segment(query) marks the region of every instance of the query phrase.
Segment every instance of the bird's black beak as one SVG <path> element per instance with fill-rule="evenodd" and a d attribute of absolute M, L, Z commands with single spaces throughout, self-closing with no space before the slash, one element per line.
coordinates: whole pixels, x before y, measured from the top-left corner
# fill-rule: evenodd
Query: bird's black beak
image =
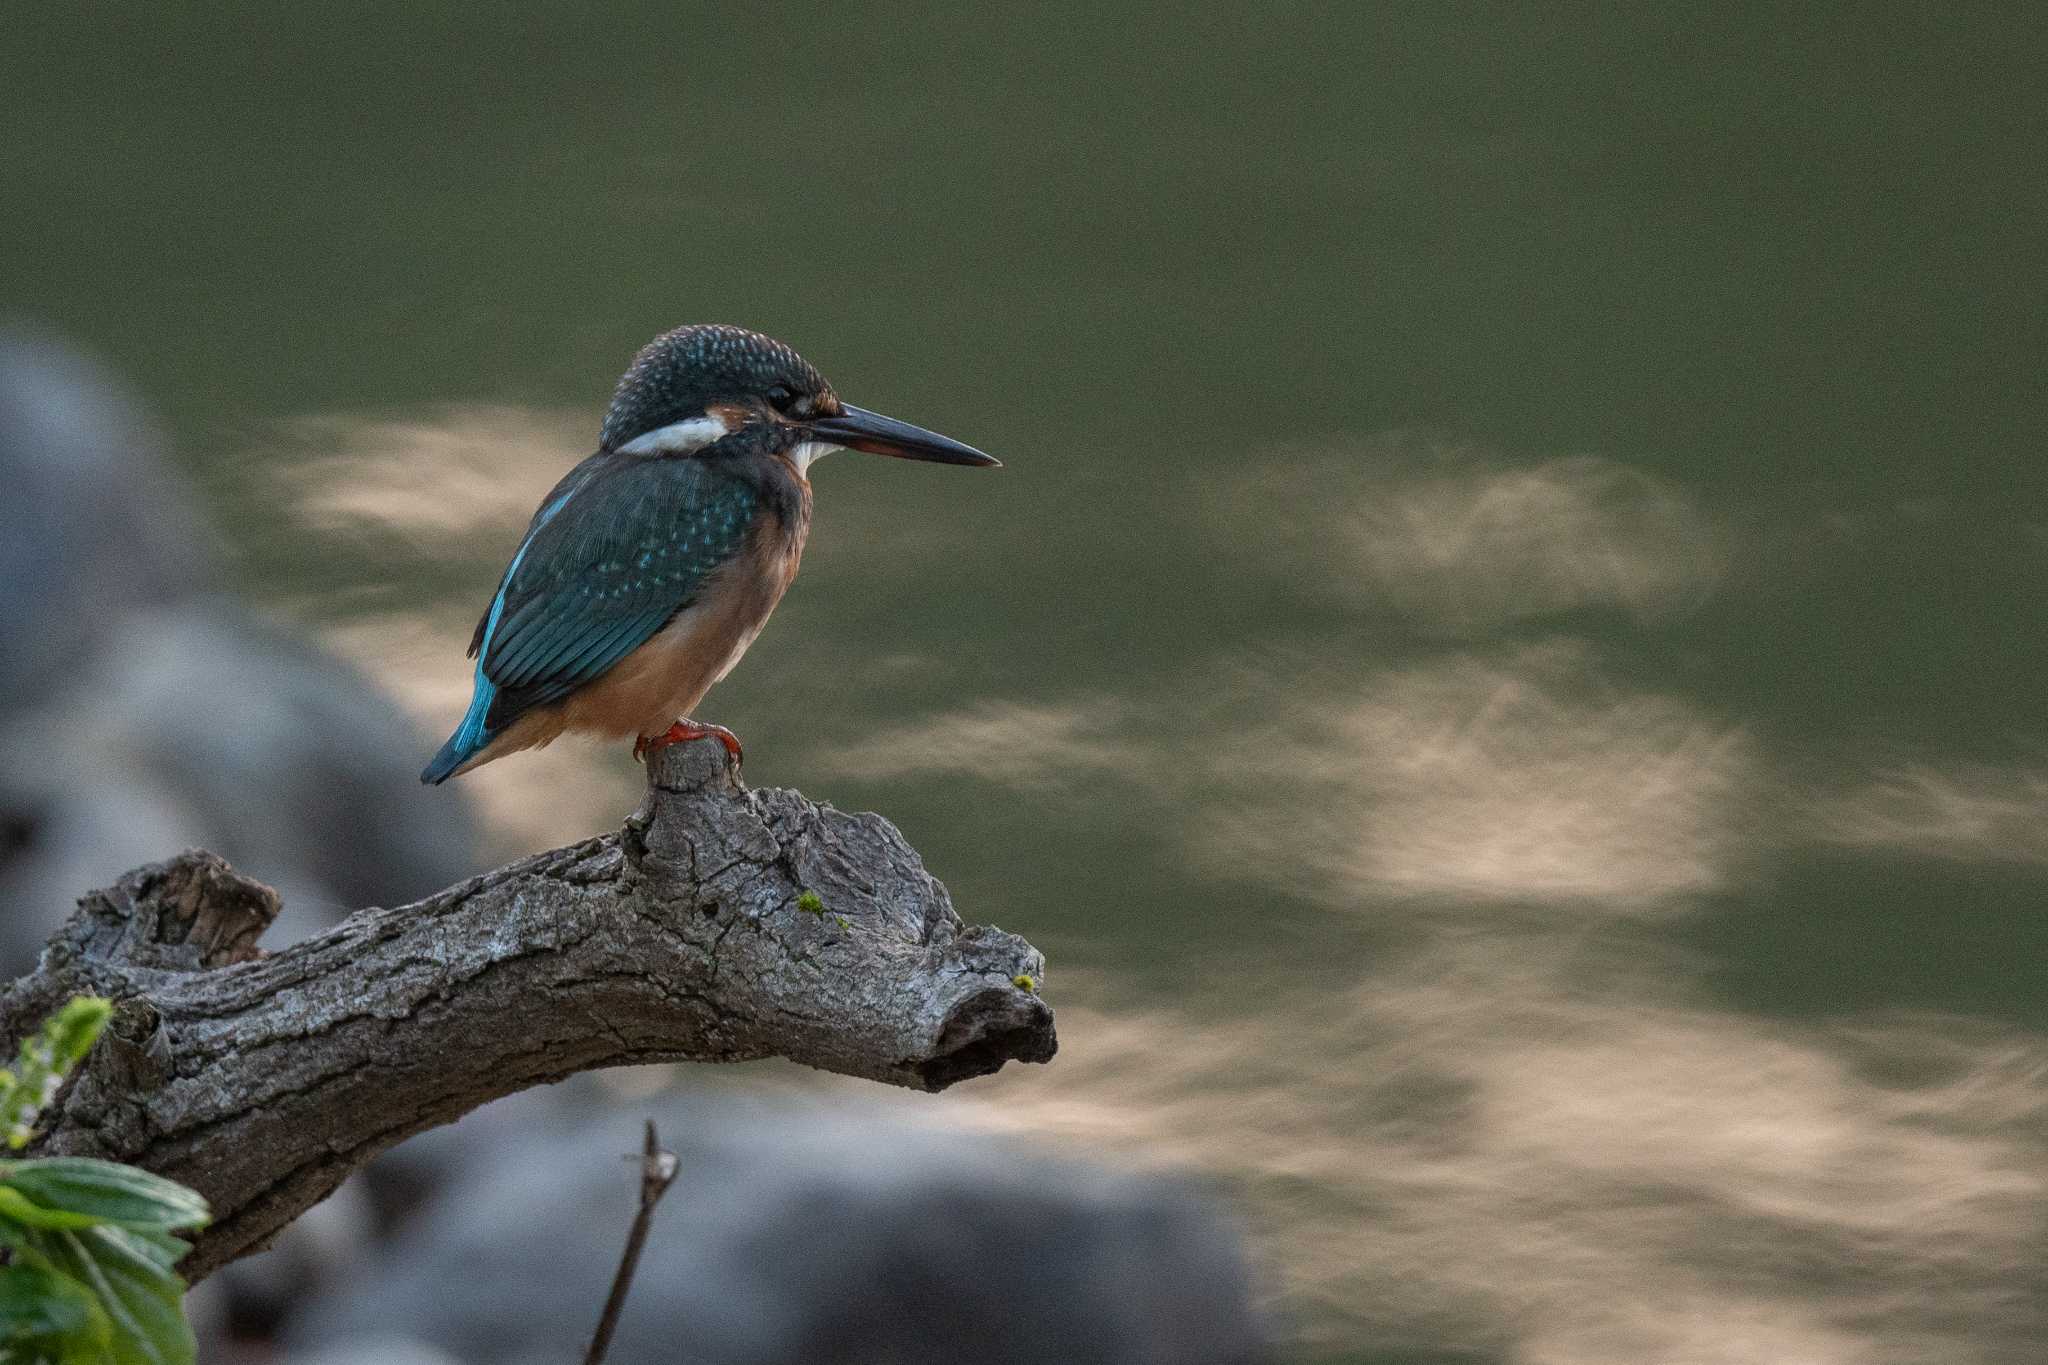
<path fill-rule="evenodd" d="M 1001 462 L 971 447 L 934 432 L 850 405 L 844 405 L 841 414 L 815 419 L 808 425 L 818 439 L 844 448 L 908 459 L 974 467 L 1000 467 Z"/>

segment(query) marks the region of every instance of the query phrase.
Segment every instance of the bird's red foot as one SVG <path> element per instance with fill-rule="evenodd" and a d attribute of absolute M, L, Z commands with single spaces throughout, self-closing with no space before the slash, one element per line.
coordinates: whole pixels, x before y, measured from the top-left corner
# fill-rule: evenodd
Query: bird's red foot
<path fill-rule="evenodd" d="M 647 755 L 673 744 L 708 737 L 716 738 L 725 748 L 736 765 L 743 762 L 743 750 L 740 740 L 733 732 L 723 726 L 702 724 L 686 718 L 675 723 L 665 732 L 654 737 L 642 736 L 635 740 L 634 753 L 635 759 L 645 759 Z"/>

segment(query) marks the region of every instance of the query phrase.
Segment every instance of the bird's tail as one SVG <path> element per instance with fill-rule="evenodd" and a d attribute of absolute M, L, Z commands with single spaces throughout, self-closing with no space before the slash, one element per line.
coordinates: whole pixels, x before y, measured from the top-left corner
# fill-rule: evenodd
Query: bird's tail
<path fill-rule="evenodd" d="M 421 783 L 437 785 L 445 781 L 486 747 L 497 735 L 487 727 L 486 720 L 496 689 L 487 681 L 479 677 L 477 690 L 461 723 L 421 772 Z"/>

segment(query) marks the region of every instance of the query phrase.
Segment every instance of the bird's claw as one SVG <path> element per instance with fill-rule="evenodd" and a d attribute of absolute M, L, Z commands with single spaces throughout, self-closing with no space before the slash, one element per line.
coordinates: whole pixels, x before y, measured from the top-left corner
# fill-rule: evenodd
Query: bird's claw
<path fill-rule="evenodd" d="M 676 722 L 666 731 L 656 736 L 641 736 L 636 739 L 634 754 L 635 760 L 643 760 L 652 753 L 673 744 L 707 737 L 716 738 L 725 748 L 736 766 L 743 762 L 743 748 L 739 739 L 733 732 L 722 726 L 684 719 Z"/>

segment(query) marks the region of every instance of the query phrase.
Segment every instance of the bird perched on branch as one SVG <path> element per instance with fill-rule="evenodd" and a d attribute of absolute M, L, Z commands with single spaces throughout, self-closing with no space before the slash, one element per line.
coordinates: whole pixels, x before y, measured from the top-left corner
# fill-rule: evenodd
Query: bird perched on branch
<path fill-rule="evenodd" d="M 847 449 L 955 465 L 996 467 L 999 461 L 945 436 L 844 403 L 816 370 L 787 345 L 737 326 L 695 325 L 669 332 L 643 347 L 621 379 L 602 426 L 598 451 L 565 475 L 539 507 L 475 630 L 468 652 L 477 659 L 473 699 L 459 726 L 420 775 L 432 784 L 514 752 L 546 744 L 567 730 L 635 740 L 636 757 L 667 744 L 712 735 L 738 759 L 740 744 L 730 731 L 689 718 L 707 691 L 736 665 L 795 576 L 812 515 L 808 466 L 831 449 Z"/>

